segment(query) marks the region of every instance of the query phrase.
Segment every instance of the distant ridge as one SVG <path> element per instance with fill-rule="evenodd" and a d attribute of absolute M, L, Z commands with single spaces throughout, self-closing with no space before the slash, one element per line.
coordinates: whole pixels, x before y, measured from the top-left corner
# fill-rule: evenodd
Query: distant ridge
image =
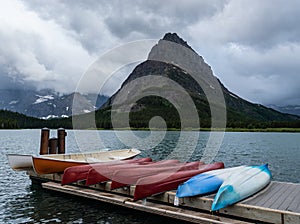
<path fill-rule="evenodd" d="M 273 105 L 269 105 L 269 107 L 274 109 L 283 113 L 291 114 L 295 115 L 300 116 L 300 105 L 291 105 L 281 106 Z"/>
<path fill-rule="evenodd" d="M 0 109 L 13 111 L 21 113 L 30 116 L 38 118 L 48 119 L 53 118 L 62 118 L 71 116 L 73 114 L 82 114 L 90 112 L 100 108 L 106 101 L 108 98 L 107 96 L 95 94 L 84 94 L 76 93 L 64 94 L 60 94 L 50 89 L 37 90 L 9 89 L 0 89 Z M 73 102 L 74 98 L 76 98 L 75 104 Z"/>

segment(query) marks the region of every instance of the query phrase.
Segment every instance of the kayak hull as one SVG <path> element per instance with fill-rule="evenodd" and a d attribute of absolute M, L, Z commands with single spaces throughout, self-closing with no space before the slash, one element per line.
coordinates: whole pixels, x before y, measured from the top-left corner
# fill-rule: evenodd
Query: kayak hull
<path fill-rule="evenodd" d="M 130 169 L 119 170 L 114 172 L 112 180 L 113 180 L 111 186 L 111 190 L 123 187 L 130 185 L 135 185 L 139 179 L 164 172 L 170 172 L 168 173 L 174 172 L 174 173 L 179 171 L 188 170 L 193 170 L 198 169 L 199 166 L 204 164 L 202 162 L 198 161 L 196 162 L 174 164 L 170 165 L 172 166 L 154 167 L 150 167 L 146 168 L 142 167 Z"/>
<path fill-rule="evenodd" d="M 229 178 L 224 181 L 217 193 L 213 202 L 212 207 L 212 212 L 226 207 L 244 199 L 256 193 L 261 190 L 268 185 L 271 179 L 271 173 L 269 169 L 267 164 L 260 166 L 249 166 L 248 169 L 244 170 L 241 172 L 236 172 L 232 174 Z"/>
<path fill-rule="evenodd" d="M 247 168 L 245 167 L 247 166 L 238 166 L 240 167 L 235 167 L 216 170 L 206 172 L 195 176 L 191 178 L 185 182 L 183 184 L 179 185 L 177 190 L 176 195 L 178 198 L 185 197 L 189 197 L 199 195 L 203 195 L 216 192 L 222 184 L 226 178 L 227 179 L 234 172 L 240 171 Z"/>
<path fill-rule="evenodd" d="M 152 160 L 151 158 L 147 157 L 148 158 L 131 159 L 119 161 L 114 161 L 110 162 L 100 163 L 91 164 L 74 166 L 66 168 L 63 175 L 61 184 L 64 185 L 79 181 L 86 180 L 90 169 L 94 168 L 98 170 L 99 169 L 104 169 L 105 166 L 119 165 L 126 164 L 135 164 L 145 162 L 151 162 Z"/>
<path fill-rule="evenodd" d="M 97 169 L 93 168 L 89 170 L 86 181 L 86 186 L 87 186 L 111 180 L 113 180 L 114 171 L 115 172 L 119 170 L 133 168 L 150 167 L 154 168 L 155 167 L 168 166 L 172 165 L 177 164 L 180 162 L 177 160 L 166 160 L 162 161 L 138 164 L 127 164 L 116 166 L 106 166 L 105 168 L 101 169 Z"/>
<path fill-rule="evenodd" d="M 177 188 L 179 184 L 181 184 L 190 178 L 198 174 L 212 170 L 219 169 L 223 169 L 225 165 L 221 162 L 216 162 L 216 163 L 198 166 L 200 167 L 196 170 L 189 170 L 181 171 L 174 173 L 163 173 L 143 178 L 139 179 L 135 188 L 134 196 L 134 200 L 138 200 L 141 199 L 157 194 L 162 193 L 166 191 L 173 190 Z"/>

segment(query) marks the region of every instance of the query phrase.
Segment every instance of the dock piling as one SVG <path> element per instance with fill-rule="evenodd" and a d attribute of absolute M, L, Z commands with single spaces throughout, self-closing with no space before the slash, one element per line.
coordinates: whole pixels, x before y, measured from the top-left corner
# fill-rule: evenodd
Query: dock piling
<path fill-rule="evenodd" d="M 57 130 L 58 146 L 58 154 L 65 154 L 65 137 L 67 136 L 67 132 L 64 130 L 66 129 L 60 128 Z"/>
<path fill-rule="evenodd" d="M 57 154 L 58 139 L 56 138 L 50 138 L 49 141 L 49 154 Z"/>
<path fill-rule="evenodd" d="M 40 151 L 40 155 L 43 155 L 48 154 L 48 146 L 49 136 L 50 130 L 47 128 L 43 128 L 41 131 L 41 136 Z"/>
<path fill-rule="evenodd" d="M 40 151 L 40 155 L 53 154 L 65 154 L 65 138 L 67 135 L 67 133 L 64 128 L 61 128 L 57 129 L 57 138 L 49 138 L 50 134 L 50 129 L 49 129 L 45 127 L 41 131 L 41 136 Z"/>

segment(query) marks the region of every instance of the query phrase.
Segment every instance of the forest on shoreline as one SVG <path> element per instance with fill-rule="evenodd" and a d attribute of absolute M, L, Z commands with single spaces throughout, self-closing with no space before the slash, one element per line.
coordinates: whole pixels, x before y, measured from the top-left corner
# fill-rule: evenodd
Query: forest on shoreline
<path fill-rule="evenodd" d="M 53 129 L 60 128 L 73 129 L 72 118 L 52 119 L 47 120 L 31 117 L 15 112 L 4 110 L 0 110 L 0 129 L 39 129 L 45 127 Z M 300 132 L 300 120 L 286 121 L 264 121 L 246 120 L 237 122 L 227 121 L 226 131 L 235 131 L 242 132 L 247 131 L 272 132 Z M 96 128 L 108 130 L 113 129 L 108 111 L 97 111 L 95 114 Z M 148 125 L 149 121 L 149 118 L 143 118 L 136 116 L 132 116 L 130 122 L 130 127 L 119 128 L 119 130 L 126 130 L 130 129 L 135 130 L 150 130 Z M 175 117 L 166 119 L 167 130 L 181 130 L 180 121 L 179 123 Z M 86 126 L 85 120 L 88 115 L 77 115 L 77 120 L 83 120 L 82 124 L 76 125 L 76 129 L 95 129 L 95 127 Z M 208 121 L 201 125 L 200 131 L 218 131 L 224 129 L 211 129 Z M 198 130 L 200 129 L 190 128 L 182 128 L 185 130 Z M 157 130 L 161 130 L 158 127 Z"/>

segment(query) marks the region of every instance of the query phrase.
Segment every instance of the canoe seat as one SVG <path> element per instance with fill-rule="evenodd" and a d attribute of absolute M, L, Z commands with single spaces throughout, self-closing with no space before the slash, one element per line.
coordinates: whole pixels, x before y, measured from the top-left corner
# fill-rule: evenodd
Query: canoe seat
<path fill-rule="evenodd" d="M 86 158 L 86 161 L 90 163 L 103 162 L 103 160 L 91 157 L 87 157 L 89 158 Z"/>

